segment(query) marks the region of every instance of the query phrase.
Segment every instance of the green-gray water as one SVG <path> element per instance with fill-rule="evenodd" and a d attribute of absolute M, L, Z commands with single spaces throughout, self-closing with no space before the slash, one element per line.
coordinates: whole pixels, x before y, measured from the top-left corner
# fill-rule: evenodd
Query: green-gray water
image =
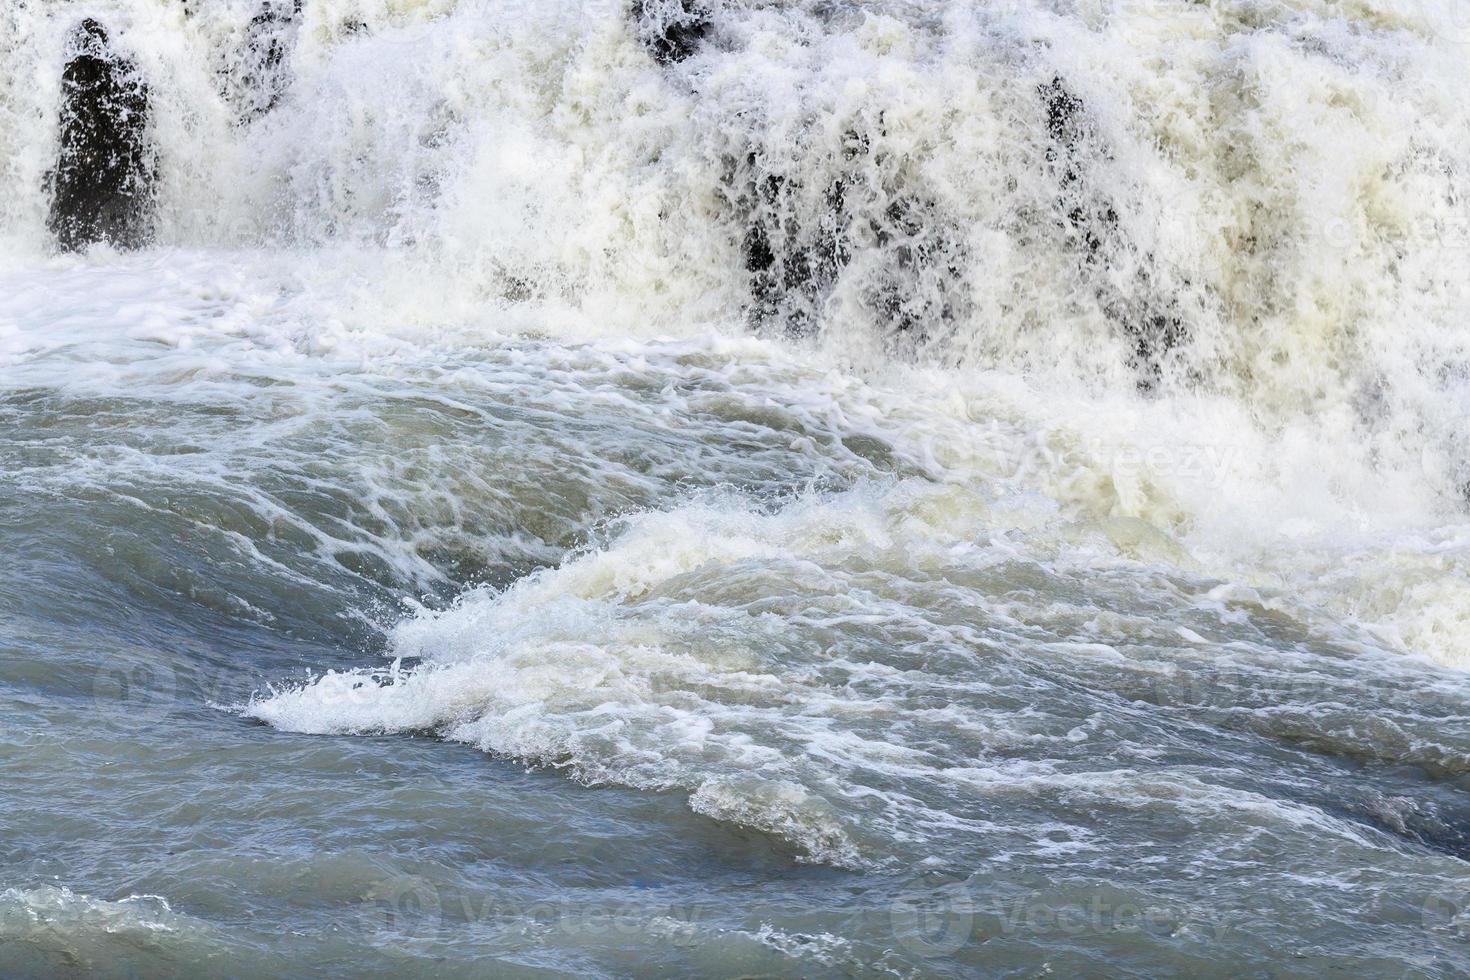
<path fill-rule="evenodd" d="M 1448 241 L 1470 172 L 1470 125 L 1451 90 L 1470 80 L 1434 9 L 1381 12 L 1289 4 L 1066 9 L 892 3 L 719 3 L 701 52 L 672 66 L 652 60 L 621 6 L 307 1 L 278 105 L 242 120 L 234 51 L 253 5 L 104 0 L 0 11 L 0 233 L 0 975 L 22 977 L 950 976 L 1447 977 L 1470 975 L 1470 527 L 1465 514 L 1469 253 Z M 157 239 L 140 253 L 52 254 L 41 190 L 67 33 L 82 10 L 105 19 L 151 82 L 159 158 Z M 1123 314 L 1161 298 L 1188 336 L 1148 350 Z M 781 277 L 751 257 L 759 231 Z"/>

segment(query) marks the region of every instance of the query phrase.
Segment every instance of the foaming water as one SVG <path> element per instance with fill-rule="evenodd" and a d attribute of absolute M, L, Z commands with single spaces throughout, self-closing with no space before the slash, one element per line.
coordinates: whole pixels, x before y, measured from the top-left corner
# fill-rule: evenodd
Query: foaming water
<path fill-rule="evenodd" d="M 606 3 L 319 0 L 263 8 L 257 0 L 13 3 L 0 13 L 0 522 L 2 796 L 42 804 L 0 808 L 0 963 L 10 972 L 389 975 L 420 972 L 971 974 L 974 970 L 1226 974 L 1283 968 L 1375 975 L 1462 973 L 1469 828 L 1470 712 L 1463 672 L 1470 654 L 1470 268 L 1466 41 L 1451 4 Z M 46 228 L 68 37 L 81 17 L 98 18 L 149 89 L 156 239 L 147 251 L 55 255 Z M 680 59 L 648 40 L 686 14 L 700 18 Z"/>

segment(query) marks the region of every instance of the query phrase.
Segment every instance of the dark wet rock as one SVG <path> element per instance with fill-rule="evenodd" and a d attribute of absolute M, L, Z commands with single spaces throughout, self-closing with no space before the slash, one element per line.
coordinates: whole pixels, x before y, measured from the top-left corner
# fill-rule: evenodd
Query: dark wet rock
<path fill-rule="evenodd" d="M 819 330 L 824 308 L 861 249 L 861 281 L 854 280 L 852 295 L 883 335 L 911 346 L 929 340 L 935 328 L 959 315 L 963 305 L 958 298 L 963 252 L 934 202 L 905 188 L 887 186 L 874 172 L 892 171 L 891 162 L 874 153 L 871 135 L 853 128 L 826 155 L 816 154 L 804 161 L 799 172 L 822 174 L 819 194 L 798 174 L 770 172 L 763 153 L 749 151 L 740 162 L 728 161 L 726 179 L 731 207 L 746 227 L 741 246 L 751 292 L 751 318 L 758 329 L 802 337 Z"/>
<path fill-rule="evenodd" d="M 1085 130 L 1084 106 L 1080 98 L 1069 91 L 1060 77 L 1056 76 L 1048 83 L 1043 84 L 1038 88 L 1046 104 L 1048 134 L 1052 144 L 1047 151 L 1048 160 L 1054 160 L 1077 149 Z"/>
<path fill-rule="evenodd" d="M 1101 253 L 1116 245 L 1120 236 L 1118 215 L 1111 202 L 1089 191 L 1086 175 L 1087 157 L 1094 152 L 1096 140 L 1087 119 L 1083 102 L 1068 90 L 1060 77 L 1038 88 L 1045 104 L 1047 128 L 1049 140 L 1045 153 L 1061 189 L 1060 207 L 1065 216 L 1068 234 L 1078 243 L 1089 263 L 1105 259 Z"/>
<path fill-rule="evenodd" d="M 62 250 L 74 251 L 102 241 L 119 248 L 140 248 L 151 240 L 154 204 L 155 152 L 149 138 L 150 98 L 135 63 L 114 51 L 104 26 L 89 17 L 74 30 L 71 45 L 72 57 L 63 71 L 59 147 L 56 165 L 48 176 L 50 196 L 48 227 Z"/>
<path fill-rule="evenodd" d="M 935 329 L 962 317 L 964 310 L 961 288 L 964 254 L 935 203 L 914 193 L 893 199 L 879 219 L 871 222 L 873 236 L 884 257 L 879 284 L 871 292 L 867 304 L 877 313 L 891 333 L 920 344 L 930 340 Z"/>
<path fill-rule="evenodd" d="M 693 56 L 708 38 L 711 30 L 709 9 L 697 0 L 635 0 L 632 11 L 638 37 L 650 54 L 661 64 L 667 66 L 679 63 Z"/>
<path fill-rule="evenodd" d="M 1162 380 L 1166 355 L 1189 339 L 1187 328 L 1174 300 L 1156 286 L 1149 271 L 1155 264 L 1154 255 L 1144 254 L 1131 284 L 1120 286 L 1108 273 L 1108 263 L 1137 251 L 1122 230 L 1114 204 L 1092 186 L 1086 167 L 1100 158 L 1099 145 L 1082 100 L 1071 92 L 1059 76 L 1038 87 L 1045 108 L 1048 143 L 1045 153 L 1059 186 L 1059 209 L 1062 213 L 1064 230 L 1093 281 L 1099 306 L 1128 342 L 1130 367 L 1137 371 L 1139 390 L 1150 391 Z"/>
<path fill-rule="evenodd" d="M 265 4 L 246 26 L 238 73 L 238 89 L 242 121 L 249 121 L 272 110 L 279 102 L 290 82 L 289 56 L 295 42 L 296 23 L 301 11 L 301 0 L 274 0 Z"/>
<path fill-rule="evenodd" d="M 782 175 L 762 172 L 758 156 L 752 153 L 731 180 L 738 187 L 734 206 L 744 218 L 747 230 L 742 245 L 746 271 L 751 275 L 752 317 L 761 326 L 779 325 L 786 334 L 802 337 L 815 331 L 821 302 L 831 290 L 848 258 L 844 237 L 849 218 L 843 205 L 843 185 L 840 180 L 832 182 L 824 195 L 825 207 L 819 221 L 803 223 L 800 219 L 801 182 Z"/>

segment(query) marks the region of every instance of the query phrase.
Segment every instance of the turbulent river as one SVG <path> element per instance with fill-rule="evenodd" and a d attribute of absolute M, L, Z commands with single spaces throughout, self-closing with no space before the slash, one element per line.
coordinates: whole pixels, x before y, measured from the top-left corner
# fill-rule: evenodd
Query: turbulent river
<path fill-rule="evenodd" d="M 8 0 L 0 9 L 0 976 L 1465 976 L 1470 969 L 1470 9 L 1454 0 L 709 0 L 305 0 Z M 148 92 L 153 214 L 148 248 L 58 253 L 48 226 L 63 77 L 83 17 L 99 21 Z"/>

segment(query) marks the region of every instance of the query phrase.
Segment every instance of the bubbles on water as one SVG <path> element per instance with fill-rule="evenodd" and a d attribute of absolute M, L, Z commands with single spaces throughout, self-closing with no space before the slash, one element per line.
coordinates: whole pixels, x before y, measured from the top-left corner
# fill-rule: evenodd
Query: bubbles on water
<path fill-rule="evenodd" d="M 53 152 L 57 71 L 72 10 L 38 3 L 0 10 L 0 218 L 10 253 L 0 305 L 6 376 L 45 404 L 6 401 L 7 449 L 5 476 L 75 507 L 76 525 L 137 531 L 99 575 L 183 617 L 351 646 L 359 618 L 395 622 L 389 667 L 274 675 L 245 713 L 292 731 L 428 733 L 595 782 L 682 793 L 702 835 L 771 848 L 788 879 L 808 871 L 886 885 L 917 864 L 1113 879 L 1106 888 L 991 895 L 950 874 L 881 899 L 881 950 L 931 964 L 1072 935 L 1100 943 L 1215 941 L 1262 926 L 1228 912 L 1271 898 L 1275 921 L 1367 947 L 1385 936 L 1316 896 L 1351 887 L 1367 908 L 1409 916 L 1463 843 L 1440 787 L 1470 760 L 1458 676 L 1392 652 L 1465 660 L 1465 471 L 1466 133 L 1453 3 L 1414 10 L 1140 2 L 1066 11 L 1031 4 L 721 3 L 659 63 L 624 3 L 309 1 L 289 52 L 233 61 L 256 3 L 202 4 L 189 21 L 156 2 L 100 2 L 159 93 L 161 251 L 49 259 L 37 186 Z M 465 893 L 422 867 L 352 892 L 355 937 L 422 950 L 480 932 L 777 952 L 806 964 L 866 969 L 863 953 L 811 927 L 720 932 L 674 901 L 588 909 Z M 245 682 L 237 668 L 215 677 L 159 650 L 106 648 L 71 690 L 119 731 L 172 728 Z M 1429 934 L 1462 935 L 1463 897 L 1442 886 L 1417 914 Z M 1186 891 L 1208 875 L 1217 904 L 1205 909 L 1128 888 L 1129 875 Z"/>

